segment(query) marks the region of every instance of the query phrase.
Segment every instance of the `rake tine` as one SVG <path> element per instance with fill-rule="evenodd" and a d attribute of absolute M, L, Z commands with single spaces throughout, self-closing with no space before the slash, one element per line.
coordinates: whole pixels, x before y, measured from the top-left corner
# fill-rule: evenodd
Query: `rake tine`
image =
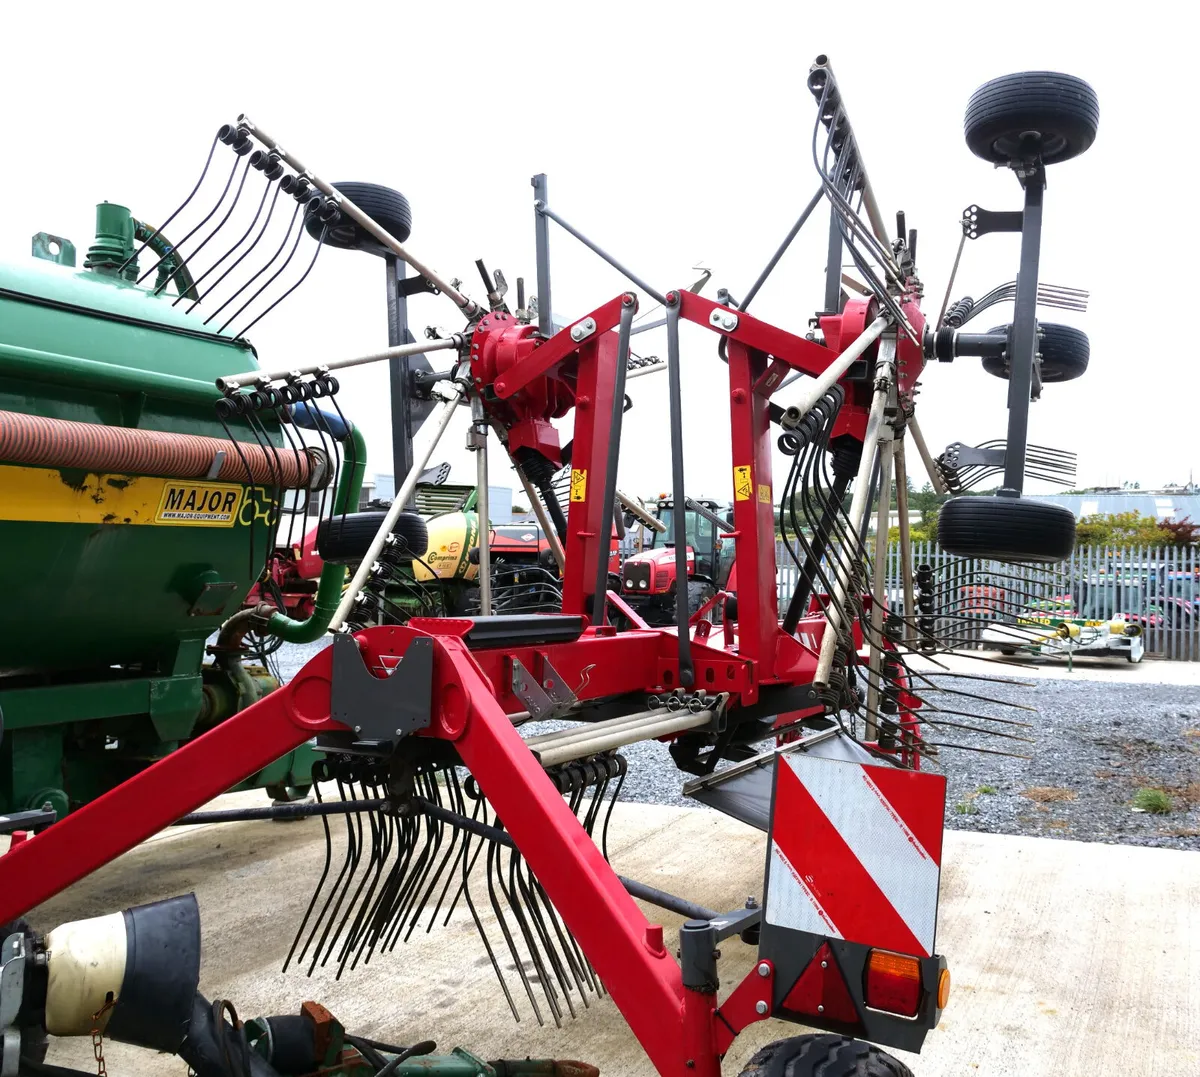
<path fill-rule="evenodd" d="M 609 861 L 608 845 L 607 845 L 609 825 L 614 808 L 624 785 L 628 770 L 627 761 L 624 756 L 619 754 L 614 757 L 618 761 L 619 775 L 618 783 L 610 798 L 601 833 L 601 850 L 605 860 Z"/>
<path fill-rule="evenodd" d="M 1032 756 L 1002 751 L 1002 750 L 944 742 L 924 741 L 931 746 L 941 748 L 948 748 L 967 751 L 972 751 L 985 754 L 991 754 L 1030 761 Z"/>
<path fill-rule="evenodd" d="M 355 904 L 370 875 L 371 864 L 376 854 L 374 829 L 376 825 L 373 812 L 368 822 L 371 832 L 371 857 L 368 861 L 366 871 L 346 906 L 341 920 L 329 940 L 329 947 L 321 964 L 323 968 L 330 957 L 339 939 L 343 938 L 346 926 L 354 910 Z M 362 859 L 362 853 L 365 846 L 363 839 L 361 813 L 355 813 L 358 823 L 356 852 L 353 869 L 347 881 L 343 898 L 350 893 L 350 887 L 353 875 Z M 347 783 L 352 794 L 354 789 L 353 780 Z M 366 795 L 366 784 L 361 783 L 364 800 Z M 340 968 L 335 978 L 340 978 Z M 337 909 L 341 909 L 341 898 Z"/>
<path fill-rule="evenodd" d="M 518 868 L 525 863 L 519 853 L 514 849 L 509 851 L 509 886 L 506 893 L 535 964 L 543 989 L 552 1012 L 556 1014 L 556 1023 L 561 1022 L 562 1012 L 554 982 L 557 978 L 572 1019 L 576 1016 L 559 956 L 542 924 L 533 914 L 530 896 L 524 886 L 523 872 Z M 554 974 L 553 978 L 546 974 L 547 961 Z"/>
<path fill-rule="evenodd" d="M 985 735 L 1014 740 L 1032 744 L 1037 742 L 1032 738 L 1025 737 L 979 727 L 939 719 L 935 719 L 922 715 L 921 719 L 922 723 L 935 726 L 963 729 Z"/>
<path fill-rule="evenodd" d="M 323 868 L 285 960 L 281 971 L 286 972 L 317 901 L 320 892 L 328 876 L 332 860 L 332 844 L 328 816 L 320 815 L 325 841 L 325 859 Z M 318 804 L 323 802 L 318 780 L 314 780 L 312 787 Z M 302 951 L 297 960 L 302 961 L 304 955 Z"/>
<path fill-rule="evenodd" d="M 490 903 L 513 961 L 539 1025 L 544 1027 L 545 1021 L 534 997 L 528 975 L 525 970 L 523 961 L 518 952 L 496 893 L 495 863 L 498 859 L 498 846 L 494 843 L 489 843 L 486 867 L 487 883 Z"/>
<path fill-rule="evenodd" d="M 483 849 L 488 843 L 485 841 L 476 852 L 469 865 L 464 864 L 464 882 L 456 893 L 454 898 L 443 922 L 443 927 L 448 923 L 457 903 L 458 897 L 462 895 L 466 879 L 474 867 Z M 481 798 L 477 803 L 472 815 L 473 821 L 480 821 L 484 824 L 488 825 L 488 817 L 485 803 Z M 482 806 L 482 821 L 478 818 Z"/>
<path fill-rule="evenodd" d="M 319 941 L 313 951 L 308 971 L 309 977 L 313 973 L 320 957 L 320 953 L 328 938 L 342 901 L 352 879 L 357 862 L 357 849 L 354 830 L 356 821 L 361 835 L 361 821 L 355 812 L 353 820 L 349 814 L 346 816 L 347 838 L 347 847 L 345 860 L 320 916 L 314 924 L 313 933 L 315 934 L 326 914 L 329 914 Z M 338 775 L 337 784 L 341 799 L 347 800 L 343 779 Z M 334 895 L 338 898 L 334 904 Z"/>
<path fill-rule="evenodd" d="M 383 841 L 383 826 L 377 812 L 370 812 L 368 819 L 370 842 L 370 854 L 365 872 L 346 910 L 347 919 L 357 906 L 357 911 L 347 930 L 343 928 L 347 921 L 343 919 L 343 927 L 339 928 L 342 944 L 339 954 L 339 964 L 335 979 L 340 979 L 358 936 L 358 931 L 369 906 L 371 896 L 383 868 L 386 852 Z M 360 785 L 364 799 L 368 795 L 365 776 Z M 372 791 L 377 799 L 379 792 L 378 785 L 372 785 Z"/>
<path fill-rule="evenodd" d="M 478 856 L 477 851 L 475 857 L 468 863 L 466 855 L 462 857 L 463 873 L 459 894 L 463 895 L 490 962 L 496 975 L 515 1021 L 520 1022 L 521 1018 L 498 961 L 470 893 L 469 880 L 470 873 Z M 468 849 L 473 835 L 465 831 L 463 837 L 464 852 Z M 491 844 L 485 838 L 479 837 L 480 850 Z M 534 1003 L 535 1014 L 538 1009 Z"/>
<path fill-rule="evenodd" d="M 460 860 L 464 860 L 467 850 L 467 844 L 465 839 L 460 845 L 451 865 L 445 883 L 430 917 L 426 930 L 427 935 L 432 929 L 451 885 Z M 460 815 L 466 816 L 466 806 L 456 771 L 452 769 L 448 773 L 453 786 L 454 795 L 452 801 L 453 810 Z M 458 842 L 460 831 L 456 826 L 453 834 L 451 847 L 447 853 L 447 859 L 454 851 L 454 844 Z"/>

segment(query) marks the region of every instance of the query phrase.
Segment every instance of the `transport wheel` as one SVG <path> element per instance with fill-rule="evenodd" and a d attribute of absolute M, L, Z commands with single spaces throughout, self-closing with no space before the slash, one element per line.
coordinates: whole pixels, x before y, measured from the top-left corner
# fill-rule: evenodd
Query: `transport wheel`
<path fill-rule="evenodd" d="M 1090 356 L 1090 344 L 1087 334 L 1073 327 L 1061 324 L 1038 322 L 1042 335 L 1038 348 L 1041 355 L 1041 375 L 1043 383 L 1064 382 L 1076 379 L 1083 375 L 1087 369 Z M 1010 363 L 1006 357 L 986 357 L 981 361 L 985 371 L 1005 380 L 1009 378 Z M 989 333 L 1008 333 L 1010 325 L 992 328 Z"/>
<path fill-rule="evenodd" d="M 335 564 L 358 564 L 364 557 L 387 513 L 382 510 L 334 516 L 321 522 L 317 534 L 317 551 L 323 562 Z M 428 531 L 425 521 L 416 513 L 400 513 L 392 533 L 406 541 L 413 557 L 423 557 L 428 548 Z"/>
<path fill-rule="evenodd" d="M 1098 98 L 1092 87 L 1082 79 L 1055 72 L 1036 71 L 1012 74 L 989 81 L 977 89 L 969 99 L 964 122 L 966 144 L 974 154 L 994 164 L 1001 165 L 1039 155 L 1046 165 L 1068 160 L 1083 153 L 1092 145 L 1097 133 L 1099 116 Z"/>
<path fill-rule="evenodd" d="M 411 232 L 411 210 L 407 198 L 398 191 L 379 185 L 359 182 L 339 182 L 331 185 L 347 197 L 359 208 L 401 243 L 407 241 Z M 384 249 L 373 236 L 344 214 L 327 230 L 324 243 L 334 248 L 363 250 L 373 253 L 385 253 Z M 306 229 L 315 239 L 320 237 L 323 225 L 314 215 L 306 219 Z"/>
<path fill-rule="evenodd" d="M 692 580 L 688 582 L 688 609 L 689 615 L 693 615 L 716 594 L 715 588 L 708 581 Z M 713 620 L 714 616 L 714 610 L 710 610 L 706 615 L 706 619 Z"/>
<path fill-rule="evenodd" d="M 945 503 L 938 514 L 937 532 L 938 544 L 948 553 L 957 556 L 1016 562 L 1055 563 L 1071 556 L 1075 541 L 1075 517 L 1070 510 L 1058 505 L 1017 497 L 982 495 L 955 497 Z"/>
<path fill-rule="evenodd" d="M 905 1064 L 879 1048 L 865 1042 L 833 1034 L 814 1034 L 794 1037 L 773 1042 L 757 1052 L 742 1071 L 740 1077 L 913 1077 L 912 1072 Z"/>
<path fill-rule="evenodd" d="M 1000 653 L 1005 656 L 1015 656 L 1018 652 L 1013 648 L 1000 648 Z"/>

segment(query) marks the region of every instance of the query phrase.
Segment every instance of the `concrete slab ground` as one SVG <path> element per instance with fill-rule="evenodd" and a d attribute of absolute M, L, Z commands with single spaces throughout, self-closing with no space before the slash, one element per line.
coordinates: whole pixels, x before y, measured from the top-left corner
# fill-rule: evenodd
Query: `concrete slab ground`
<path fill-rule="evenodd" d="M 954 983 L 950 1004 L 921 1056 L 903 1056 L 919 1077 L 1173 1077 L 1200 1073 L 1200 928 L 1200 853 L 957 832 L 946 832 L 938 949 L 948 957 Z M 327 969 L 311 978 L 279 971 L 324 859 L 324 840 L 317 820 L 290 823 L 248 823 L 175 830 L 150 841 L 34 911 L 32 921 L 40 928 L 194 890 L 201 906 L 204 942 L 202 989 L 209 997 L 229 997 L 243 1016 L 293 1012 L 308 997 L 323 1001 L 352 1031 L 395 1042 L 434 1038 L 445 1051 L 460 1044 L 486 1057 L 566 1057 L 592 1061 L 611 1077 L 650 1077 L 648 1061 L 609 1000 L 601 1000 L 561 1030 L 537 1027 L 527 1012 L 521 1025 L 514 1023 L 468 917 L 462 915 L 336 981 Z M 733 908 L 760 890 L 764 836 L 709 810 L 619 804 L 610 833 L 610 853 L 618 871 L 714 908 Z M 105 1048 L 109 1072 L 126 1077 L 182 1072 L 182 1063 L 111 1043 Z M 734 1075 L 757 1046 L 802 1030 L 777 1021 L 754 1025 L 735 1042 L 724 1071 Z M 736 940 L 723 945 L 723 993 L 749 972 L 755 954 Z M 56 1041 L 49 1061 L 94 1070 L 90 1042 Z M 680 918 L 647 907 L 647 914 L 675 933 Z M 218 804 L 262 803 L 262 794 L 235 794 Z"/>

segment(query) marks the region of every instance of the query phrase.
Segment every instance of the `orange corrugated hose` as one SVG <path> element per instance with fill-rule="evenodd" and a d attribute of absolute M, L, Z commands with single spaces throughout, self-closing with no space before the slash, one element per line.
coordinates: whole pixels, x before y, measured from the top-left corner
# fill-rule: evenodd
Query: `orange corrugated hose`
<path fill-rule="evenodd" d="M 291 488 L 306 488 L 313 478 L 314 460 L 305 450 L 264 448 L 258 444 L 204 436 L 118 427 L 64 420 L 0 410 L 0 461 L 56 468 L 70 468 L 96 472 L 201 479 L 208 478 Z M 225 454 L 219 468 L 212 474 L 219 453 Z"/>

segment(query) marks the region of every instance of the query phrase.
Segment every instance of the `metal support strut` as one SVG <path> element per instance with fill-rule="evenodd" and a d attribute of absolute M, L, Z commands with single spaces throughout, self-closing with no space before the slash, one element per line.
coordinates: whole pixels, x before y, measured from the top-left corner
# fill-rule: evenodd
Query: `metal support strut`
<path fill-rule="evenodd" d="M 676 590 L 676 625 L 678 634 L 679 678 L 682 687 L 691 687 L 694 682 L 694 671 L 691 657 L 687 577 L 686 501 L 683 455 L 681 380 L 679 334 L 680 302 L 679 293 L 672 291 L 665 298 L 667 325 L 667 357 L 669 388 L 669 412 L 671 447 L 673 514 L 675 544 Z"/>
<path fill-rule="evenodd" d="M 1028 421 L 1037 339 L 1036 311 L 1044 182 L 1044 171 L 1039 162 L 1035 175 L 1026 178 L 1020 261 L 1014 315 L 1010 341 L 1009 414 L 1004 480 L 1004 487 L 1018 494 L 1022 491 L 1025 470 Z"/>
<path fill-rule="evenodd" d="M 609 536 L 612 532 L 617 493 L 617 475 L 624 408 L 626 376 L 633 318 L 637 308 L 636 298 L 627 292 L 623 297 L 619 326 L 614 385 L 606 454 L 595 588 L 593 597 L 592 622 L 597 626 L 605 623 L 607 605 Z"/>

